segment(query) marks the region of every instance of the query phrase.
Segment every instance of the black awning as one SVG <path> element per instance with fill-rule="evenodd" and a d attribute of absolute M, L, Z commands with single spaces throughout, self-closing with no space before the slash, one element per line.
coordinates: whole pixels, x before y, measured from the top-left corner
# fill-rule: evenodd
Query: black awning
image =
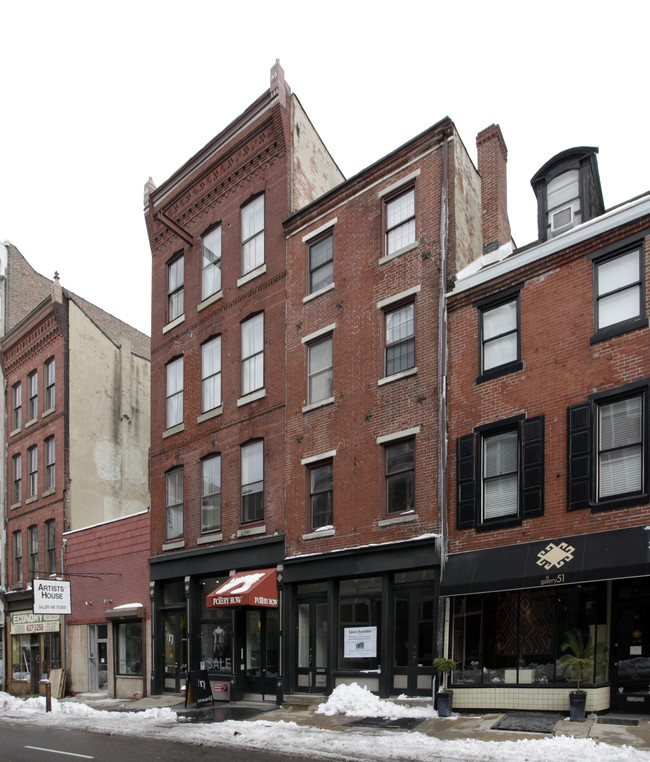
<path fill-rule="evenodd" d="M 447 596 L 542 587 L 650 575 L 650 527 L 644 526 L 612 531 L 570 536 L 530 543 L 525 543 L 448 555 L 444 569 L 441 584 L 441 596 Z"/>

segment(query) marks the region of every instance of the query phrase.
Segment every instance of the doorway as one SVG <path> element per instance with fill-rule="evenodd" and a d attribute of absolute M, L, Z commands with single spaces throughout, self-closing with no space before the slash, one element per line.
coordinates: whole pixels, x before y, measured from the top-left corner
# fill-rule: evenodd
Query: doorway
<path fill-rule="evenodd" d="M 325 692 L 327 688 L 328 607 L 327 600 L 324 596 L 322 599 L 311 599 L 307 601 L 298 601 L 297 607 L 298 623 L 298 642 L 297 691 L 304 692 Z"/>
<path fill-rule="evenodd" d="M 611 696 L 611 710 L 619 712 L 650 713 L 650 598 L 619 601 L 614 608 L 612 631 Z"/>
<path fill-rule="evenodd" d="M 108 691 L 108 655 L 107 624 L 93 624 L 88 626 L 88 649 L 89 671 L 89 689 L 91 692 L 96 691 Z"/>
<path fill-rule="evenodd" d="M 410 696 L 423 695 L 430 695 L 432 691 L 434 635 L 434 597 L 430 590 L 418 589 L 394 590 L 393 597 L 394 630 L 392 654 L 392 678 L 391 693 L 405 693 Z"/>
<path fill-rule="evenodd" d="M 164 650 L 163 659 L 164 681 L 164 690 L 178 693 L 187 680 L 188 660 L 188 648 L 187 619 L 185 611 L 164 612 L 163 616 L 164 638 L 163 646 Z"/>
<path fill-rule="evenodd" d="M 279 623 L 278 610 L 274 608 L 253 608 L 244 610 L 245 624 L 245 648 L 241 655 L 244 659 L 244 687 L 245 697 L 263 697 L 276 694 L 276 681 L 279 675 Z"/>

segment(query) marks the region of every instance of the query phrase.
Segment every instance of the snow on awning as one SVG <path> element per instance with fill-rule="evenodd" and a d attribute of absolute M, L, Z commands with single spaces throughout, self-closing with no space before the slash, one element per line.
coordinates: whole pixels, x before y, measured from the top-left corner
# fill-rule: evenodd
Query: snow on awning
<path fill-rule="evenodd" d="M 231 577 L 206 597 L 206 607 L 211 608 L 249 606 L 278 607 L 277 576 L 276 569 L 258 570 L 241 572 Z"/>
<path fill-rule="evenodd" d="M 144 606 L 140 603 L 132 603 L 130 604 L 126 604 L 109 609 L 105 611 L 105 618 L 108 620 L 140 620 L 144 618 Z"/>

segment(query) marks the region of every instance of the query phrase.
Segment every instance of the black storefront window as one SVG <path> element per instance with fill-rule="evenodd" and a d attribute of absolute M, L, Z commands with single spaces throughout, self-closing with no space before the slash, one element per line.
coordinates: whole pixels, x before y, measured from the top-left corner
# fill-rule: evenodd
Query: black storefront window
<path fill-rule="evenodd" d="M 340 670 L 380 670 L 381 630 L 382 582 L 380 577 L 358 579 L 341 580 L 339 591 L 339 635 L 338 666 Z"/>
<path fill-rule="evenodd" d="M 226 608 L 209 608 L 206 603 L 207 596 L 227 580 L 228 575 L 220 577 L 208 577 L 200 580 L 200 658 L 201 668 L 211 672 L 232 674 L 233 670 L 233 619 L 234 613 L 232 609 Z"/>
<path fill-rule="evenodd" d="M 591 667 L 584 670 L 579 678 L 586 684 L 601 683 L 607 681 L 607 660 L 606 587 L 605 582 L 572 587 L 499 592 L 477 596 L 459 596 L 453 599 L 452 636 L 452 657 L 458 666 L 453 675 L 455 685 L 514 685 L 575 684 L 577 678 L 562 657 L 579 649 L 578 655 L 591 659 Z"/>
<path fill-rule="evenodd" d="M 116 624 L 117 664 L 117 674 L 121 675 L 136 676 L 143 676 L 143 631 L 142 622 L 137 622 L 121 622 Z"/>

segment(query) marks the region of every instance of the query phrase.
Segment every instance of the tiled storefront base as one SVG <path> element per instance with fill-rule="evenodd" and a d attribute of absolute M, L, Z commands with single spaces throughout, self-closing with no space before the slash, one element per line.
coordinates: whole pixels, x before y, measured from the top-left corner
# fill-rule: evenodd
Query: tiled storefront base
<path fill-rule="evenodd" d="M 480 688 L 453 688 L 453 708 L 459 710 L 465 709 L 478 710 L 508 710 L 557 711 L 569 713 L 569 688 L 489 688 Z M 610 687 L 586 689 L 587 694 L 586 713 L 608 710 L 610 702 Z"/>

